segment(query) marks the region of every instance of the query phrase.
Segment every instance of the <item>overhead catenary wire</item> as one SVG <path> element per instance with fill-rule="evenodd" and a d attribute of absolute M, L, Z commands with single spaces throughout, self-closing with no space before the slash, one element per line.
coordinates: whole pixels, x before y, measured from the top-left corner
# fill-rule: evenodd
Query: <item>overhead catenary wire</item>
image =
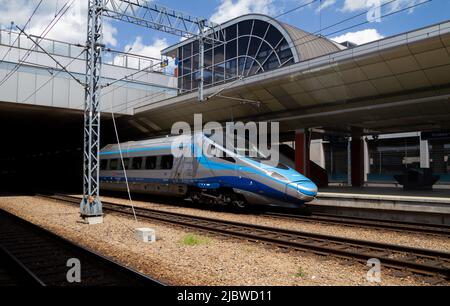
<path fill-rule="evenodd" d="M 53 28 L 65 14 L 72 5 L 75 0 L 71 0 L 71 1 L 68 0 L 58 13 L 60 13 L 56 16 L 55 16 L 42 32 L 38 39 L 39 44 L 41 40 L 45 38 L 45 37 Z M 30 55 L 32 52 L 33 48 L 35 48 L 33 45 L 32 47 L 28 49 L 26 53 L 19 61 L 11 71 L 5 75 L 5 76 L 0 82 L 0 87 L 6 83 L 9 79 L 23 64 Z"/>
<path fill-rule="evenodd" d="M 85 84 L 75 77 L 75 75 L 68 70 L 67 70 L 65 66 L 59 62 L 56 58 L 45 50 L 38 42 L 31 38 L 31 36 L 24 32 L 22 28 L 17 27 L 20 31 L 22 33 L 29 39 L 39 48 L 49 57 L 62 69 L 68 74 L 78 83 L 82 86 L 86 85 Z"/>
<path fill-rule="evenodd" d="M 319 1 L 320 0 L 313 0 L 311 1 L 303 4 L 288 10 L 288 11 L 281 13 L 280 14 L 273 17 L 274 18 L 276 19 L 293 12 L 308 6 L 313 4 Z"/>
<path fill-rule="evenodd" d="M 116 91 L 121 88 L 125 87 L 127 84 L 126 82 L 130 81 L 129 78 L 133 77 L 141 73 L 148 72 L 153 72 L 151 71 L 146 71 L 156 66 L 160 65 L 160 63 L 156 63 L 149 66 L 147 66 L 123 77 L 115 80 L 103 87 L 104 88 L 109 87 L 120 82 L 123 82 L 123 84 L 109 90 L 109 91 L 101 93 L 100 97 L 103 97 Z M 140 79 L 146 75 L 144 74 L 143 74 L 138 77 L 133 78 L 132 81 L 136 81 Z M 181 91 L 181 88 L 171 88 L 171 90 L 176 90 L 180 89 Z M 174 62 L 176 60 L 170 60 L 168 63 Z M 82 104 L 81 104 L 77 107 L 81 107 L 84 105 Z M 128 101 L 124 102 L 127 103 Z"/>
<path fill-rule="evenodd" d="M 323 37 L 328 37 L 363 25 L 372 22 L 366 19 L 366 21 L 346 27 L 326 34 L 317 36 L 321 31 L 316 31 L 312 33 L 307 33 L 307 34 L 293 40 L 291 42 L 295 42 L 303 39 L 307 37 L 312 37 L 312 39 L 298 44 L 294 44 L 295 47 L 301 46 L 322 38 Z M 385 18 L 414 8 L 431 2 L 434 0 L 426 0 L 426 1 L 414 4 L 395 11 L 393 11 L 384 15 L 380 16 L 380 18 Z M 367 14 L 371 10 L 368 10 L 363 13 L 358 14 L 340 21 L 336 23 L 330 25 L 322 29 L 322 31 L 332 28 L 340 24 L 344 23 L 348 21 Z M 381 8 L 385 6 L 394 2 L 398 1 L 400 0 L 392 0 L 388 2 L 381 5 L 375 8 Z"/>
<path fill-rule="evenodd" d="M 64 68 L 53 74 L 52 73 L 52 77 L 50 78 L 45 82 L 38 88 L 25 99 L 21 102 L 23 103 L 27 102 L 29 99 L 35 95 L 42 89 L 50 82 L 55 79 L 55 77 L 59 75 L 59 74 L 67 69 L 74 61 L 79 59 L 84 53 L 86 51 L 85 49 L 81 51 L 79 55 L 73 58 L 68 64 L 64 66 Z"/>
<path fill-rule="evenodd" d="M 131 190 L 130 190 L 128 177 L 127 173 L 127 169 L 125 166 L 124 158 L 123 157 L 123 153 L 121 145 L 117 127 L 114 113 L 113 108 L 113 104 L 111 101 L 111 113 L 113 124 L 114 129 L 117 142 L 123 171 L 129 200 L 132 209 L 135 222 L 138 223 L 134 205 L 131 194 Z"/>
<path fill-rule="evenodd" d="M 38 10 L 43 1 L 44 0 L 40 0 L 40 1 L 35 8 L 31 15 L 28 19 L 24 26 L 24 28 L 25 30 L 30 23 L 32 19 Z M 13 47 L 19 39 L 20 37 L 20 35 L 19 35 L 15 38 L 14 42 L 11 43 L 10 46 L 0 61 L 0 65 L 3 62 L 11 51 Z M 12 32 L 13 24 L 11 24 L 11 28 L 10 35 L 12 35 Z"/>

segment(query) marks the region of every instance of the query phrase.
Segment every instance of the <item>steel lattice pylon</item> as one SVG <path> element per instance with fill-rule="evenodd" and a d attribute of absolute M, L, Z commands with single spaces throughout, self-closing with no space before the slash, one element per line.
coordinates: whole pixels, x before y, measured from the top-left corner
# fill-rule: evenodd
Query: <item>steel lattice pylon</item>
<path fill-rule="evenodd" d="M 203 102 L 204 58 L 203 60 L 204 42 L 224 44 L 224 31 L 221 26 L 205 19 L 196 17 L 158 5 L 146 0 L 89 0 L 87 41 L 86 48 L 86 91 L 84 117 L 84 150 L 83 181 L 83 197 L 80 207 L 83 218 L 102 216 L 102 206 L 99 196 L 100 185 L 99 181 L 100 159 L 99 155 L 100 147 L 100 105 L 102 52 L 104 48 L 102 41 L 102 17 L 106 17 L 187 38 L 197 38 L 200 44 L 201 58 L 201 76 L 199 92 L 199 100 Z"/>
<path fill-rule="evenodd" d="M 86 56 L 86 84 L 85 97 L 84 120 L 84 143 L 83 186 L 83 198 L 80 207 L 82 217 L 93 217 L 102 215 L 102 205 L 99 196 L 99 164 L 100 136 L 100 111 L 99 107 L 101 88 L 101 75 L 102 53 L 103 48 L 102 39 L 102 16 L 104 0 L 89 0 L 87 33 Z"/>

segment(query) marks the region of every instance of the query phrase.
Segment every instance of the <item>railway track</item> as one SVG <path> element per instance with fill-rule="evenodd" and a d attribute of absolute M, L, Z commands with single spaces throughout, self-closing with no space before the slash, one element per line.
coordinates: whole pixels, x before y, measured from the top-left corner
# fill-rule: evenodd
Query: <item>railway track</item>
<path fill-rule="evenodd" d="M 136 215 L 141 218 L 198 230 L 223 236 L 232 237 L 267 244 L 290 251 L 309 252 L 325 256 L 332 256 L 352 261 L 356 261 L 366 264 L 369 259 L 376 258 L 380 260 L 383 266 L 433 277 L 439 280 L 450 280 L 450 253 L 436 251 L 370 241 L 366 241 L 334 236 L 269 227 L 188 215 L 145 208 L 135 208 Z M 130 206 L 107 202 L 103 202 L 104 211 L 128 215 L 132 215 L 132 210 Z M 41 196 L 46 198 L 79 205 L 80 198 L 56 195 L 54 196 Z"/>
<path fill-rule="evenodd" d="M 337 225 L 350 227 L 365 228 L 379 230 L 389 230 L 403 233 L 422 234 L 445 237 L 450 237 L 450 226 L 425 224 L 420 223 L 404 222 L 399 221 L 395 222 L 374 219 L 351 217 L 338 216 L 327 214 L 316 213 L 311 216 L 306 216 L 274 212 L 265 212 L 263 215 L 276 219 L 291 221 L 297 220 L 302 222 L 326 224 L 329 225 Z"/>
<path fill-rule="evenodd" d="M 0 210 L 0 256 L 2 265 L 0 267 L 0 285 L 61 286 L 163 286 L 159 282 L 119 264 L 94 252 L 62 238 L 40 227 L 26 221 L 3 210 Z M 79 259 L 81 277 L 80 282 L 69 282 L 66 275 L 72 266 L 68 264 L 68 259 Z"/>

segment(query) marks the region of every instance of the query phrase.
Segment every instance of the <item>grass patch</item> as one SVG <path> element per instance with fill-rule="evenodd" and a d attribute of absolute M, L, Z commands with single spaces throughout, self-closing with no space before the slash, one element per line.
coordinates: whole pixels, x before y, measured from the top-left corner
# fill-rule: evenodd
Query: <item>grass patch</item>
<path fill-rule="evenodd" d="M 184 236 L 182 240 L 181 241 L 183 245 L 189 246 L 193 246 L 205 244 L 209 243 L 209 239 L 206 237 L 199 236 L 194 234 L 189 234 L 185 236 Z"/>
<path fill-rule="evenodd" d="M 297 273 L 294 275 L 299 278 L 303 278 L 307 275 L 306 274 L 301 266 L 300 268 L 299 266 Z"/>

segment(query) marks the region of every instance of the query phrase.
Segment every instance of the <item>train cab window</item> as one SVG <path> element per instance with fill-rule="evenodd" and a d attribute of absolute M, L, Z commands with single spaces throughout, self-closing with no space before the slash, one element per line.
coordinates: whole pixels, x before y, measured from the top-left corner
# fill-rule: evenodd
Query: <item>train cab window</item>
<path fill-rule="evenodd" d="M 172 169 L 173 165 L 174 157 L 173 155 L 166 155 L 161 157 L 161 169 L 165 170 L 169 170 Z"/>
<path fill-rule="evenodd" d="M 225 152 L 221 150 L 216 149 L 215 153 L 217 153 L 214 156 L 219 159 L 223 161 L 225 161 L 231 163 L 236 163 L 236 160 L 231 156 Z"/>
<path fill-rule="evenodd" d="M 136 170 L 140 170 L 142 169 L 142 165 L 143 159 L 142 157 L 135 157 L 134 159 L 133 157 L 132 164 L 132 169 Z"/>
<path fill-rule="evenodd" d="M 127 158 L 123 159 L 123 165 L 125 166 L 125 170 L 129 170 L 130 166 L 130 158 Z M 119 170 L 123 170 L 122 166 L 122 162 L 120 162 L 119 165 Z"/>
<path fill-rule="evenodd" d="M 104 159 L 102 161 L 101 159 L 100 166 L 100 170 L 107 170 L 108 162 L 108 160 Z"/>
<path fill-rule="evenodd" d="M 152 170 L 156 169 L 156 165 L 157 157 L 155 156 L 150 156 L 146 158 L 145 170 L 146 169 L 148 170 Z"/>
<path fill-rule="evenodd" d="M 228 162 L 232 163 L 236 163 L 236 161 L 233 157 L 226 155 L 219 158 L 221 159 Z"/>
<path fill-rule="evenodd" d="M 111 161 L 110 159 L 109 170 L 117 170 L 119 162 L 119 160 L 117 159 L 112 159 Z"/>

